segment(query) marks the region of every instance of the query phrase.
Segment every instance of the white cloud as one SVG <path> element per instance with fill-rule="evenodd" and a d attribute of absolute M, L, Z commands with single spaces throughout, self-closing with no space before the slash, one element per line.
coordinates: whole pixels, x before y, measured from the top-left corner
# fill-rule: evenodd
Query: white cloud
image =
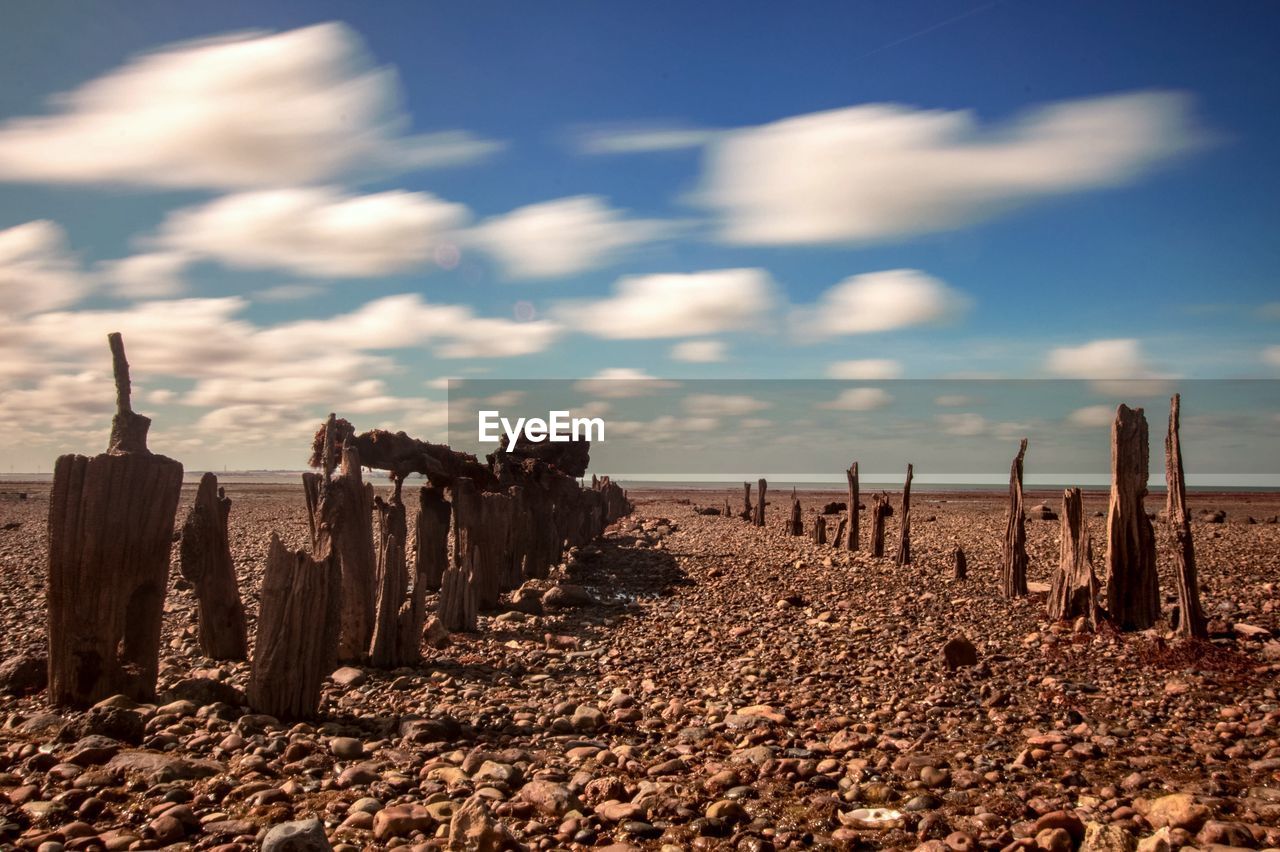
<path fill-rule="evenodd" d="M 1138 379 L 1152 377 L 1152 369 L 1139 341 L 1131 338 L 1096 340 L 1076 346 L 1059 347 L 1051 350 L 1046 360 L 1046 369 L 1051 373 L 1065 378 L 1082 379 Z"/>
<path fill-rule="evenodd" d="M 52 100 L 50 115 L 13 119 L 0 125 L 0 179 L 68 183 L 120 183 L 146 186 L 231 188 L 293 185 L 327 180 L 353 171 L 384 172 L 470 162 L 493 153 L 500 146 L 460 131 L 414 136 L 404 135 L 410 121 L 399 105 L 399 87 L 394 70 L 372 67 L 356 34 L 339 23 L 327 23 L 276 34 L 249 33 L 178 44 L 133 58 L 123 66 Z"/>
<path fill-rule="evenodd" d="M 169 297 L 180 294 L 187 289 L 183 274 L 193 259 L 184 252 L 167 252 L 163 251 L 135 255 L 121 259 L 103 262 L 99 267 L 100 274 L 118 295 L 133 299 L 149 299 Z"/>
<path fill-rule="evenodd" d="M 901 363 L 891 359 L 862 359 L 837 362 L 830 364 L 827 369 L 827 374 L 830 378 L 846 380 L 886 380 L 898 378 L 902 374 L 903 370 Z"/>
<path fill-rule="evenodd" d="M 985 433 L 992 427 L 984 416 L 976 413 L 967 412 L 963 413 L 937 414 L 937 419 L 946 434 L 958 436 L 977 436 Z"/>
<path fill-rule="evenodd" d="M 251 294 L 253 300 L 272 303 L 279 302 L 299 301 L 319 296 L 325 292 L 325 288 L 319 285 L 302 283 L 293 283 L 272 286 L 255 292 Z"/>
<path fill-rule="evenodd" d="M 845 279 L 823 293 L 816 304 L 794 309 L 791 320 L 794 335 L 803 339 L 880 332 L 918 325 L 943 323 L 955 319 L 969 308 L 969 298 L 938 279 L 917 270 L 895 269 L 856 275 Z"/>
<path fill-rule="evenodd" d="M 1266 347 L 1262 353 L 1262 358 L 1264 362 L 1272 366 L 1280 367 L 1280 345 Z"/>
<path fill-rule="evenodd" d="M 576 196 L 529 205 L 489 219 L 472 230 L 469 235 L 472 240 L 495 257 L 511 278 L 547 278 L 570 275 L 606 265 L 632 246 L 664 238 L 673 231 L 674 225 L 659 220 L 627 219 L 623 212 L 611 208 L 598 196 Z"/>
<path fill-rule="evenodd" d="M 584 154 L 620 154 L 643 153 L 699 148 L 715 139 L 722 131 L 694 128 L 660 127 L 655 126 L 588 130 L 579 134 L 577 138 L 577 148 Z"/>
<path fill-rule="evenodd" d="M 1071 412 L 1067 419 L 1071 424 L 1082 427 L 1109 427 L 1115 417 L 1115 406 L 1107 405 L 1094 405 L 1080 408 Z"/>
<path fill-rule="evenodd" d="M 674 360 L 696 363 L 712 363 L 726 360 L 726 346 L 724 342 L 716 340 L 689 340 L 674 345 L 670 351 L 670 357 Z"/>
<path fill-rule="evenodd" d="M 874 387 L 844 389 L 834 400 L 818 404 L 818 408 L 832 410 L 855 411 L 869 411 L 883 408 L 892 402 L 893 396 L 883 389 Z"/>
<path fill-rule="evenodd" d="M 873 241 L 956 228 L 989 219 L 1013 207 L 1048 196 L 1125 184 L 1170 158 L 1198 145 L 1203 134 L 1193 125 L 1187 96 L 1166 92 L 1141 92 L 1054 103 L 1026 113 L 1002 125 L 982 126 L 971 111 L 923 110 L 896 104 L 870 104 L 793 117 L 770 124 L 726 133 L 710 144 L 699 201 L 723 216 L 722 237 L 729 242 L 747 244 L 800 244 Z"/>
<path fill-rule="evenodd" d="M 87 293 L 88 285 L 76 259 L 70 252 L 64 231 L 55 222 L 38 220 L 0 231 L 0 314 L 20 315 L 62 307 L 74 303 Z"/>
<path fill-rule="evenodd" d="M 962 407 L 971 404 L 971 397 L 960 394 L 946 394 L 938 396 L 934 400 L 934 405 L 941 407 Z"/>
<path fill-rule="evenodd" d="M 369 277 L 406 271 L 428 261 L 437 245 L 451 240 L 451 231 L 465 223 L 469 214 L 464 206 L 437 199 L 427 193 L 396 191 L 357 196 L 346 195 L 333 188 L 313 187 L 253 191 L 228 195 L 199 206 L 174 211 L 168 215 L 157 234 L 145 242 L 171 252 L 216 260 L 231 267 L 253 269 L 273 268 L 322 277 Z"/>
<path fill-rule="evenodd" d="M 577 381 L 574 385 L 574 389 L 585 394 L 611 399 L 628 398 L 648 395 L 663 389 L 676 387 L 678 383 L 657 378 L 639 369 L 631 368 L 607 368 L 600 371 L 593 377 Z"/>
<path fill-rule="evenodd" d="M 736 416 L 763 410 L 772 407 L 771 403 L 746 395 L 690 394 L 684 398 L 682 405 L 686 411 L 696 415 L 713 417 Z"/>
<path fill-rule="evenodd" d="M 624 277 L 616 283 L 614 296 L 593 302 L 564 302 L 556 307 L 564 321 L 584 333 L 611 339 L 633 339 L 687 337 L 759 327 L 778 303 L 776 289 L 768 273 L 761 269 L 744 268 L 708 271 L 684 274 L 660 274 Z"/>

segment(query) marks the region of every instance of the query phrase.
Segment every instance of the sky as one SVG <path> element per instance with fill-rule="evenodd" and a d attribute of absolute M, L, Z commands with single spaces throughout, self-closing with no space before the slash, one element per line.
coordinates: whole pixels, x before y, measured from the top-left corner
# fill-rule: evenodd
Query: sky
<path fill-rule="evenodd" d="M 857 398 L 868 413 L 887 379 L 1088 379 L 1074 409 L 1027 401 L 1024 413 L 951 405 L 917 413 L 917 442 L 957 435 L 1005 450 L 1019 422 L 1096 430 L 1103 447 L 1119 380 L 1280 379 L 1280 156 L 1280 72 L 1273 61 L 1280 11 L 1273 3 L 668 2 L 108 4 L 14 0 L 0 14 L 0 420 L 11 437 L 0 450 L 0 471 L 48 471 L 57 454 L 104 449 L 114 399 L 105 334 L 123 331 L 135 378 L 135 408 L 154 418 L 151 447 L 198 468 L 299 468 L 317 421 L 334 410 L 357 424 L 444 438 L 448 379 L 696 382 L 744 379 L 832 380 L 829 404 L 803 413 L 837 429 Z M 1273 444 L 1280 416 L 1268 391 L 1248 415 L 1258 446 Z M 730 430 L 733 406 L 703 400 L 718 416 L 682 410 Z M 1221 414 L 1187 396 L 1184 420 L 1204 424 Z M 607 415 L 621 397 L 599 393 L 576 403 Z M 689 420 L 658 413 L 661 427 L 682 435 Z M 888 468 L 909 451 L 882 449 Z"/>

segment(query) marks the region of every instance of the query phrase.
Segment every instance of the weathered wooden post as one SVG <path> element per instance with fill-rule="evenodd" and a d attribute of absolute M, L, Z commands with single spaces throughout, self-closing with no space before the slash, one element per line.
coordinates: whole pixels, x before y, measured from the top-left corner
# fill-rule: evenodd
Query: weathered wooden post
<path fill-rule="evenodd" d="M 1023 496 L 1023 465 L 1028 441 L 1023 437 L 1018 452 L 1012 461 L 1009 483 L 1009 503 L 1002 557 L 1002 592 L 1006 599 L 1028 595 L 1027 577 L 1028 561 L 1025 547 L 1026 535 Z"/>
<path fill-rule="evenodd" d="M 261 592 L 261 603 L 247 697 L 254 710 L 283 719 L 311 719 L 318 714 L 322 682 L 336 664 L 342 590 L 341 572 L 327 530 L 322 533 L 318 551 L 309 556 L 305 551 L 289 552 L 274 534 L 270 542 Z M 320 517 L 332 517 L 333 510 L 324 508 L 325 497 L 321 496 Z"/>
<path fill-rule="evenodd" d="M 848 491 L 847 496 L 848 503 L 847 514 L 848 521 L 843 542 L 845 549 L 856 552 L 859 548 L 859 481 L 858 462 L 854 461 L 846 471 Z"/>
<path fill-rule="evenodd" d="M 767 482 L 763 477 L 758 480 L 757 504 L 755 507 L 753 517 L 753 524 L 758 527 L 765 527 L 765 512 L 766 504 Z"/>
<path fill-rule="evenodd" d="M 800 502 L 797 497 L 795 489 L 793 488 L 791 503 L 791 512 L 788 527 L 789 533 L 793 536 L 801 536 L 803 532 L 802 510 Z"/>
<path fill-rule="evenodd" d="M 892 512 L 887 495 L 880 493 L 875 496 L 872 512 L 872 543 L 871 552 L 874 557 L 883 557 L 884 553 L 885 519 Z"/>
<path fill-rule="evenodd" d="M 93 457 L 70 454 L 57 458 L 49 509 L 47 626 L 49 643 L 49 698 L 54 705 L 84 706 L 119 692 L 142 702 L 155 698 L 163 604 L 167 588 L 171 544 L 183 474 L 182 463 L 149 452 L 146 439 L 151 419 L 131 411 L 129 367 L 119 332 L 108 335 L 118 403 L 107 452 Z"/>
<path fill-rule="evenodd" d="M 444 572 L 438 604 L 438 614 L 443 627 L 452 632 L 472 632 L 476 630 L 478 604 L 475 571 L 480 559 L 478 538 L 481 517 L 480 496 L 472 480 L 464 477 L 456 479 L 451 490 L 454 530 L 452 559 Z"/>
<path fill-rule="evenodd" d="M 374 503 L 379 517 L 375 606 L 375 619 L 368 652 L 371 665 L 380 668 L 392 668 L 405 664 L 407 655 L 401 653 L 399 646 L 401 609 L 406 600 L 408 581 L 406 562 L 407 523 L 405 506 L 402 501 L 403 477 L 394 478 L 394 492 L 388 502 L 377 496 Z"/>
<path fill-rule="evenodd" d="M 323 463 L 322 474 L 304 473 L 303 478 L 309 507 L 314 520 L 322 485 L 329 490 L 333 528 L 331 532 L 342 575 L 342 624 L 338 652 L 340 661 L 357 661 L 363 659 L 369 647 L 374 627 L 377 572 L 372 517 L 374 502 L 372 484 L 363 482 L 359 451 L 347 442 L 341 449 L 341 464 L 336 477 L 332 476 L 335 446 Z M 335 417 L 331 413 L 324 432 L 336 436 Z M 317 533 L 312 525 L 313 553 Z M 333 445 L 326 437 L 326 447 Z"/>
<path fill-rule="evenodd" d="M 199 643 L 204 654 L 214 659 L 225 660 L 244 660 L 247 656 L 246 618 L 238 588 L 234 565 L 229 545 L 228 520 L 231 503 L 217 483 L 216 475 L 207 471 L 201 478 L 194 503 L 182 527 L 180 551 L 180 569 L 183 577 L 194 584 L 198 603 Z"/>
<path fill-rule="evenodd" d="M 913 466 L 909 463 L 907 467 L 907 472 L 904 486 L 902 502 L 902 516 L 900 522 L 900 538 L 896 561 L 899 567 L 911 564 L 912 560 L 910 545 L 910 490 L 913 474 Z"/>
<path fill-rule="evenodd" d="M 826 520 L 824 516 L 820 514 L 814 520 L 812 535 L 812 539 L 815 544 L 824 545 L 827 543 L 826 530 Z"/>
<path fill-rule="evenodd" d="M 1096 626 L 1098 585 L 1092 566 L 1092 546 L 1083 515 L 1081 492 L 1079 488 L 1069 488 L 1064 491 L 1061 521 L 1060 565 L 1053 578 L 1047 604 L 1049 617 L 1060 620 L 1085 616 L 1091 625 Z"/>
<path fill-rule="evenodd" d="M 416 543 L 415 574 L 407 608 L 402 608 L 400 616 L 400 636 L 397 642 L 406 665 L 412 665 L 419 660 L 422 630 L 426 622 L 426 591 L 438 591 L 448 563 L 448 542 L 451 508 L 439 489 L 431 486 L 424 486 L 419 489 L 419 509 L 416 520 Z"/>
<path fill-rule="evenodd" d="M 744 520 L 752 521 L 754 516 L 751 501 L 751 484 L 748 482 L 744 482 L 743 485 L 744 492 L 743 497 L 743 509 L 740 517 Z"/>
<path fill-rule="evenodd" d="M 844 545 L 845 541 L 845 530 L 848 519 L 845 515 L 839 518 L 835 533 L 831 540 L 833 545 L 838 548 Z"/>
<path fill-rule="evenodd" d="M 1121 403 L 1112 426 L 1112 481 L 1107 522 L 1108 547 L 1106 556 L 1108 609 L 1110 617 L 1119 629 L 1129 631 L 1143 630 L 1152 626 L 1159 617 L 1159 591 L 1153 526 L 1146 514 L 1143 502 L 1147 493 L 1149 452 L 1147 423 L 1142 408 L 1131 409 Z"/>
<path fill-rule="evenodd" d="M 952 554 L 953 564 L 954 580 L 964 580 L 967 576 L 967 558 L 965 552 L 961 546 L 957 545 L 954 549 Z"/>
<path fill-rule="evenodd" d="M 731 517 L 732 512 L 729 499 L 726 495 L 721 513 L 722 517 L 727 518 Z"/>
<path fill-rule="evenodd" d="M 1179 604 L 1176 630 L 1182 636 L 1205 640 L 1208 636 L 1206 619 L 1200 602 L 1193 539 L 1189 513 L 1186 503 L 1184 473 L 1180 445 L 1180 394 L 1174 394 L 1171 400 L 1169 422 L 1165 445 L 1167 497 L 1166 514 L 1167 532 L 1173 554 Z"/>

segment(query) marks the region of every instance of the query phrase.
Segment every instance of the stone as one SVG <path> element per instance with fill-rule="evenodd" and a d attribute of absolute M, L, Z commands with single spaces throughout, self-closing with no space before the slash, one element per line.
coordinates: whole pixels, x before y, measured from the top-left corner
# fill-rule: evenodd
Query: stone
<path fill-rule="evenodd" d="M 374 840 L 385 841 L 393 838 L 406 836 L 416 831 L 427 832 L 433 828 L 436 820 L 425 807 L 415 804 L 404 804 L 385 807 L 374 815 L 373 830 Z"/>
<path fill-rule="evenodd" d="M 1047 828 L 1036 833 L 1035 840 L 1036 847 L 1047 852 L 1072 852 L 1075 845 L 1071 836 L 1066 830 L 1059 828 Z"/>
<path fill-rule="evenodd" d="M 543 595 L 541 601 L 544 607 L 554 609 L 560 609 L 582 607 L 591 605 L 595 603 L 594 599 L 586 589 L 581 586 L 567 583 L 561 583 L 546 591 Z"/>
<path fill-rule="evenodd" d="M 1180 828 L 1194 833 L 1202 827 L 1212 814 L 1207 807 L 1196 802 L 1194 796 L 1188 793 L 1176 793 L 1163 796 L 1151 802 L 1145 816 L 1152 827 L 1158 829 L 1162 827 Z"/>
<path fill-rule="evenodd" d="M 329 741 L 329 750 L 336 757 L 342 760 L 352 760 L 364 757 L 365 752 L 363 743 L 358 739 L 350 737 L 335 737 Z"/>
<path fill-rule="evenodd" d="M 1077 852 L 1136 852 L 1135 837 L 1121 826 L 1088 821 L 1085 825 L 1084 839 Z"/>
<path fill-rule="evenodd" d="M 977 665 L 977 654 L 976 647 L 966 637 L 955 637 L 946 642 L 942 649 L 943 662 L 947 669 L 954 670 L 963 667 L 969 667 Z"/>
<path fill-rule="evenodd" d="M 461 804 L 455 811 L 449 823 L 448 832 L 448 848 L 457 852 L 472 852 L 500 852 L 517 847 L 514 839 L 505 827 L 491 816 L 484 799 L 477 795 L 473 795 Z"/>
<path fill-rule="evenodd" d="M 580 705 L 576 709 L 571 719 L 572 724 L 575 730 L 587 732 L 594 732 L 605 725 L 604 715 L 599 709 L 591 705 Z"/>
<path fill-rule="evenodd" d="M 28 651 L 14 655 L 0 664 L 0 691 L 10 695 L 19 696 L 37 692 L 44 689 L 48 682 L 48 656 Z"/>
<path fill-rule="evenodd" d="M 424 624 L 422 632 L 422 641 L 426 646 L 437 650 L 441 650 L 449 646 L 452 640 L 449 632 L 437 617 L 431 616 Z"/>
<path fill-rule="evenodd" d="M 579 806 L 576 798 L 566 786 L 545 780 L 534 780 L 525 784 L 518 792 L 518 799 L 529 804 L 545 816 L 561 817 L 570 810 Z"/>
<path fill-rule="evenodd" d="M 336 685 L 346 688 L 354 688 L 363 685 L 367 680 L 367 675 L 360 669 L 350 666 L 343 666 L 333 672 L 330 677 Z"/>
<path fill-rule="evenodd" d="M 318 818 L 298 821 L 283 822 L 272 827 L 262 840 L 261 852 L 331 852 L 332 847 L 324 831 L 324 826 Z"/>

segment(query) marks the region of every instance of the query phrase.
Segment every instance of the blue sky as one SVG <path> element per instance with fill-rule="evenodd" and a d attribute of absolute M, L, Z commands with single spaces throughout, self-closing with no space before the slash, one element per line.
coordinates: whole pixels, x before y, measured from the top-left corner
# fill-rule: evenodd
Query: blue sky
<path fill-rule="evenodd" d="M 156 417 L 154 446 L 194 466 L 294 466 L 300 439 L 331 408 L 358 422 L 429 435 L 443 426 L 441 377 L 833 378 L 845 381 L 963 376 L 1094 379 L 1273 378 L 1280 369 L 1278 82 L 1274 60 L 1280 13 L 1271 3 L 482 3 L 126 3 L 94 8 L 68 2 L 7 3 L 0 32 L 0 279 L 5 425 L 25 440 L 0 452 L 4 469 L 36 469 L 62 451 L 94 449 L 102 442 L 112 395 L 103 385 L 106 331 L 124 330 L 139 384 L 138 408 Z"/>

